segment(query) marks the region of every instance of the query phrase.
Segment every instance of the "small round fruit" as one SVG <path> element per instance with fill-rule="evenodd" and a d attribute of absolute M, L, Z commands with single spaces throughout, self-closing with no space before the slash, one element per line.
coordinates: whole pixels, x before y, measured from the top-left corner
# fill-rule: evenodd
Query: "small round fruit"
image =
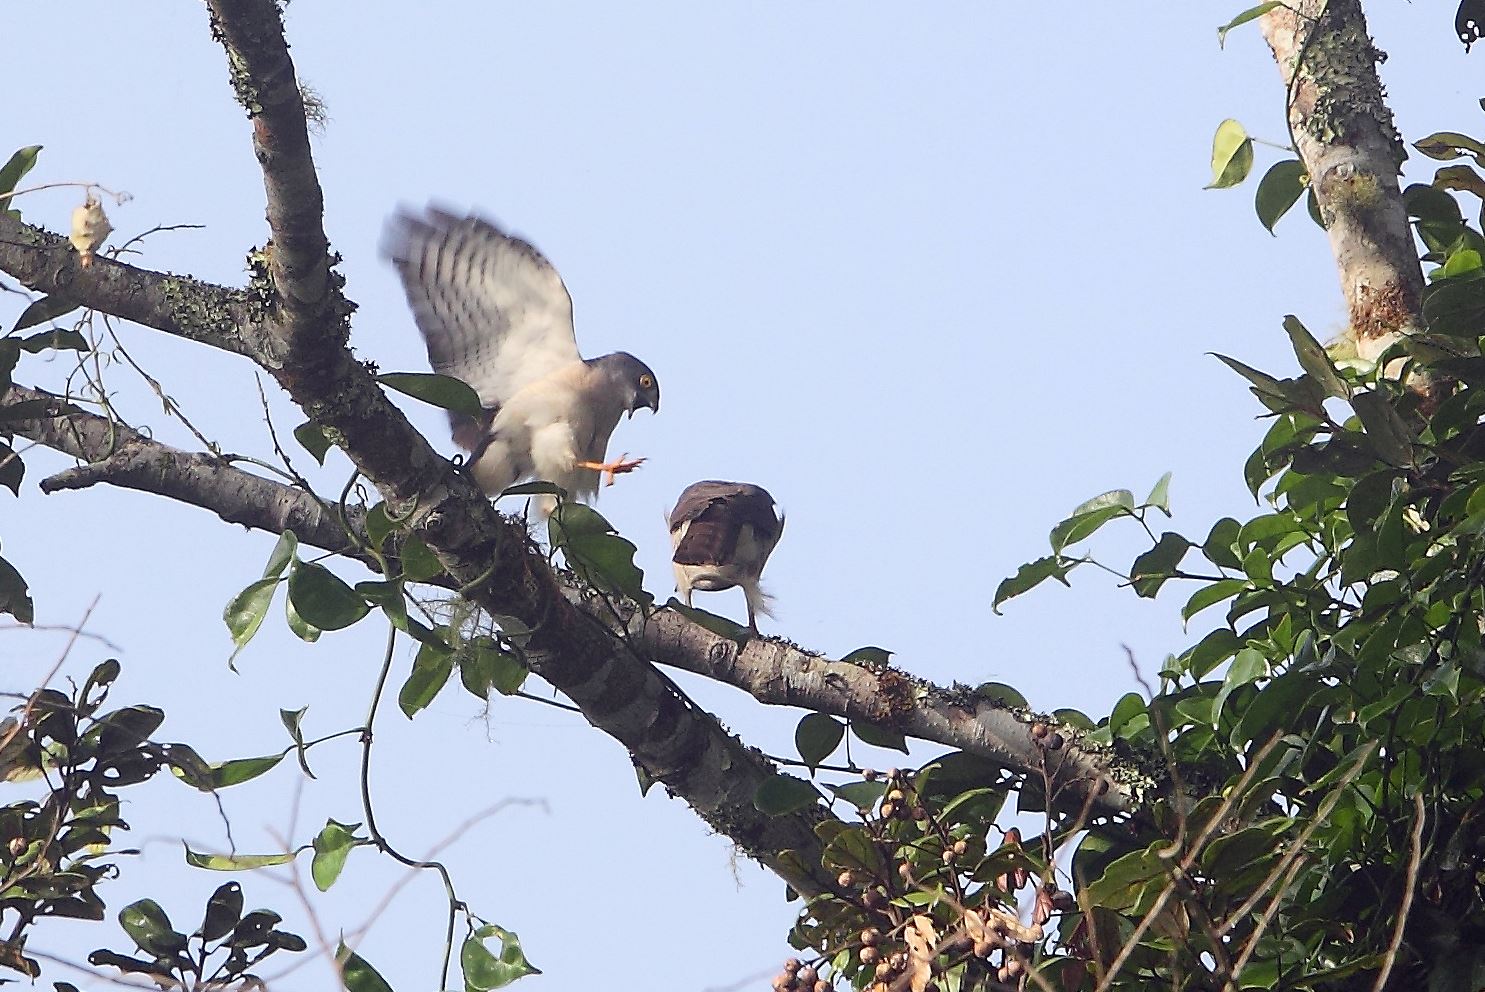
<path fill-rule="evenodd" d="M 840 873 L 837 879 L 838 885 L 843 888 L 851 888 L 855 886 L 857 881 L 855 874 L 848 870 Z"/>
<path fill-rule="evenodd" d="M 874 965 L 880 960 L 880 951 L 875 947 L 864 947 L 858 954 L 863 965 Z"/>

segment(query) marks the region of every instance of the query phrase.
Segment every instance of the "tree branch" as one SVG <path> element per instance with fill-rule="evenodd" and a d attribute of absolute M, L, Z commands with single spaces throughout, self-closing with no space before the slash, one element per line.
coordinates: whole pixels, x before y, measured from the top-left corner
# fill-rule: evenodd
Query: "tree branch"
<path fill-rule="evenodd" d="M 1397 178 L 1406 153 L 1384 100 L 1376 65 L 1386 56 L 1371 44 L 1360 0 L 1298 0 L 1265 13 L 1259 23 L 1278 65 L 1289 96 L 1287 111 L 1292 134 L 1324 219 L 1349 311 L 1351 333 L 1361 357 L 1373 361 L 1402 335 L 1422 332 L 1421 301 L 1423 280 Z"/>
<path fill-rule="evenodd" d="M 774 764 L 726 732 L 714 716 L 695 706 L 636 651 L 650 649 L 676 660 L 703 651 L 687 668 L 707 672 L 715 643 L 701 632 L 687 638 L 681 618 L 661 619 L 627 638 L 597 618 L 606 614 L 575 586 L 564 586 L 531 546 L 523 526 L 495 512 L 485 496 L 432 449 L 345 346 L 351 305 L 343 298 L 329 258 L 300 98 L 276 5 L 271 0 L 209 1 L 214 27 L 228 54 L 235 89 L 253 121 L 255 150 L 263 170 L 272 242 L 247 291 L 229 290 L 97 258 L 86 269 L 63 240 L 0 214 L 0 267 L 25 284 L 184 338 L 245 355 L 267 370 L 383 494 L 390 511 L 437 554 L 451 586 L 487 612 L 515 617 L 534 632 L 525 647 L 530 668 L 578 705 L 588 722 L 619 740 L 647 772 L 690 803 L 706 821 L 807 896 L 832 888 L 833 881 L 819 864 L 820 843 L 811 827 L 831 814 L 820 806 L 793 816 L 765 817 L 751 802 L 759 784 L 775 773 Z M 226 465 L 220 459 L 176 451 L 87 413 L 57 410 L 57 416 L 18 423 L 17 431 L 97 464 L 50 479 L 52 490 L 102 481 L 161 494 L 211 509 L 228 520 L 275 531 L 292 526 L 303 541 L 346 551 L 345 536 L 313 496 Z M 752 663 L 801 667 L 803 674 L 778 684 L 770 701 L 795 701 L 811 679 L 843 678 L 851 688 L 837 697 L 819 688 L 811 697 L 828 710 L 878 721 L 880 677 L 860 669 L 819 672 L 819 660 L 799 651 L 777 655 L 761 644 L 728 663 L 738 684 L 765 686 L 766 666 L 742 675 Z M 999 710 L 978 705 L 968 712 L 990 724 L 978 745 L 1011 765 L 1023 761 L 1025 729 Z M 913 726 L 959 729 L 967 741 L 976 735 L 945 709 Z M 43 395 L 13 388 L 3 404 Z"/>
<path fill-rule="evenodd" d="M 1068 744 L 1051 754 L 1029 735 L 1035 717 L 993 701 L 923 683 L 900 672 L 829 660 L 779 640 L 753 638 L 744 646 L 693 623 L 673 610 L 657 610 L 644 619 L 632 606 L 621 611 L 623 635 L 645 658 L 734 685 L 764 703 L 796 706 L 896 728 L 908 735 L 986 756 L 1019 773 L 1039 771 L 1042 760 L 1048 763 L 1055 795 L 1067 790 L 1062 805 L 1080 809 L 1089 789 L 1097 793 L 1095 807 L 1111 814 L 1137 811 L 1143 793 L 1158 786 L 1153 777 L 1105 750 L 1078 741 L 1073 728 L 1062 728 Z M 308 492 L 234 468 L 227 459 L 181 451 L 64 404 L 48 393 L 16 386 L 0 405 L 44 399 L 56 403 L 57 417 L 19 423 L 19 434 L 89 462 L 42 481 L 43 492 L 80 488 L 101 482 L 168 497 L 213 511 L 230 522 L 275 533 L 291 528 L 302 542 L 374 565 L 346 536 L 337 517 Z M 563 594 L 594 620 L 615 627 L 613 603 L 594 601 L 582 588 L 569 584 Z M 361 539 L 360 510 L 350 507 L 347 514 Z M 456 589 L 455 582 L 443 576 L 434 583 Z"/>

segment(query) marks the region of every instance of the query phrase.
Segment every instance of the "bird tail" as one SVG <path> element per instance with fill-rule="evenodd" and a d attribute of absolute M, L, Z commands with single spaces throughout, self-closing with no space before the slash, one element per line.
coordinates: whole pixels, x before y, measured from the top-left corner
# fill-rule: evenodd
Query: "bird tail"
<path fill-rule="evenodd" d="M 772 619 L 776 617 L 773 611 L 774 597 L 762 589 L 760 582 L 743 583 L 743 589 L 749 609 L 756 614 L 766 616 Z"/>

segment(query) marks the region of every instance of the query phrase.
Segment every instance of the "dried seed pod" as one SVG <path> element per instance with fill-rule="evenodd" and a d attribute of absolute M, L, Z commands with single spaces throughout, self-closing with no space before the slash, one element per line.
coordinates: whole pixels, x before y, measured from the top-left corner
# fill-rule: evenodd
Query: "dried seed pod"
<path fill-rule="evenodd" d="M 69 240 L 81 257 L 81 265 L 89 266 L 96 251 L 106 240 L 112 228 L 99 199 L 89 191 L 83 204 L 75 208 L 72 213 Z"/>

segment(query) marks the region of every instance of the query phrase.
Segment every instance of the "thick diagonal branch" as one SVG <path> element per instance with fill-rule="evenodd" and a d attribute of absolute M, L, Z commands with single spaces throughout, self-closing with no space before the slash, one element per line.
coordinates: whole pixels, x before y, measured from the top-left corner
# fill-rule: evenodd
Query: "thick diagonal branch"
<path fill-rule="evenodd" d="M 1359 355 L 1374 360 L 1402 335 L 1423 329 L 1420 309 L 1423 280 L 1397 178 L 1405 153 L 1384 98 L 1376 64 L 1385 56 L 1371 44 L 1360 0 L 1299 0 L 1273 9 L 1261 18 L 1261 29 L 1272 50 L 1290 97 L 1287 110 L 1291 129 L 1326 225 Z"/>
<path fill-rule="evenodd" d="M 796 706 L 897 728 L 908 735 L 989 757 L 1016 772 L 1031 772 L 1045 761 L 1053 773 L 1053 789 L 1079 805 L 1088 790 L 1097 794 L 1095 808 L 1116 814 L 1137 810 L 1140 794 L 1156 785 L 1147 775 L 1102 750 L 1073 742 L 1060 752 L 1048 752 L 1029 734 L 1034 718 L 993 701 L 923 683 L 900 672 L 829 660 L 781 641 L 752 638 L 743 648 L 667 609 L 643 617 L 629 612 L 626 635 L 646 658 L 734 685 L 764 703 Z M 229 459 L 178 450 L 66 404 L 47 393 L 17 386 L 0 401 L 0 406 L 26 401 L 51 401 L 58 415 L 20 422 L 18 433 L 86 462 L 42 482 L 42 491 L 53 492 L 103 483 L 164 496 L 211 511 L 230 522 L 275 533 L 292 528 L 301 542 L 372 563 L 347 537 L 337 514 L 306 491 L 234 467 Z M 599 603 L 571 587 L 566 594 L 596 621 L 614 624 L 612 605 Z M 350 509 L 347 517 L 363 542 L 359 510 Z M 442 576 L 435 584 L 456 587 L 452 580 Z"/>

